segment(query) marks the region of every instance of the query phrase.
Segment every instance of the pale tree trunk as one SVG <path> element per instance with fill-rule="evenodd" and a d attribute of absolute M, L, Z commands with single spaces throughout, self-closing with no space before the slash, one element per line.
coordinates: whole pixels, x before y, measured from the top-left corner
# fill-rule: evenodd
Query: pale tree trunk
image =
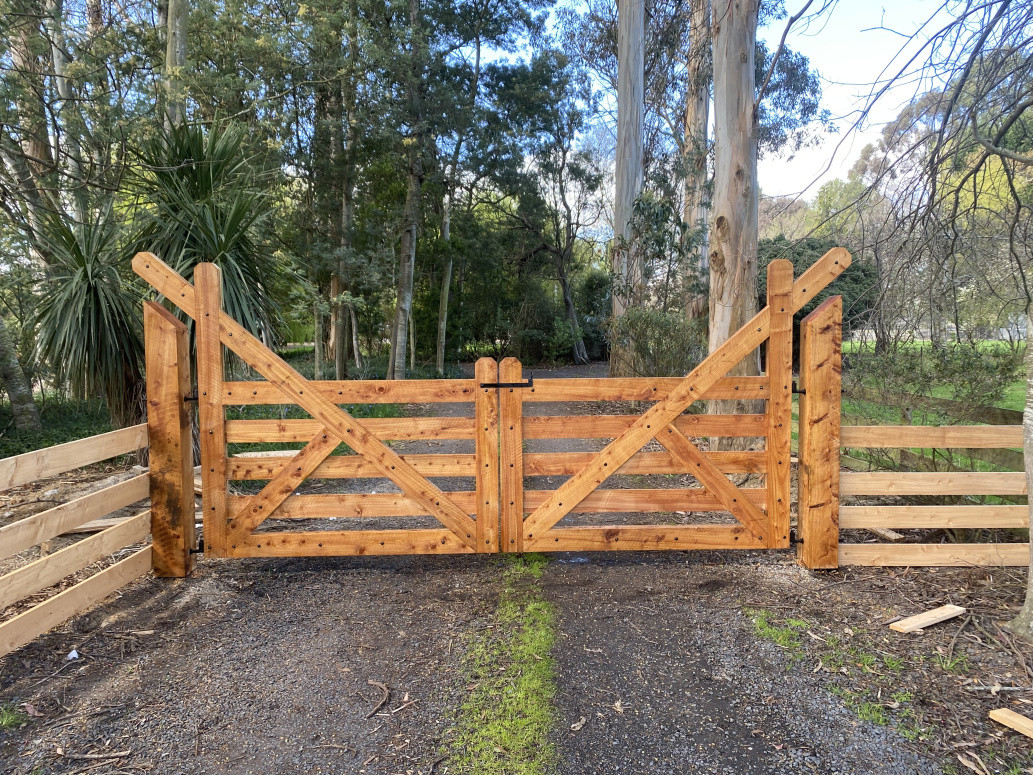
<path fill-rule="evenodd" d="M 180 126 L 185 119 L 185 96 L 182 75 L 186 65 L 187 42 L 189 10 L 188 0 L 168 0 L 166 55 L 165 63 L 166 113 L 166 126 Z"/>
<path fill-rule="evenodd" d="M 314 379 L 318 380 L 322 380 L 324 335 L 323 314 L 321 310 L 321 304 L 317 291 L 317 297 L 314 304 Z"/>
<path fill-rule="evenodd" d="M 55 111 L 57 123 L 64 132 L 57 138 L 65 147 L 72 194 L 71 198 L 72 214 L 75 221 L 83 224 L 86 219 L 82 157 L 79 133 L 82 127 L 79 122 L 70 122 L 69 115 L 76 107 L 67 73 L 69 63 L 63 29 L 63 0 L 49 0 L 47 6 L 47 25 L 51 44 L 52 74 L 59 101 Z M 61 155 L 56 147 L 55 157 L 60 161 Z"/>
<path fill-rule="evenodd" d="M 416 175 L 411 173 L 405 207 L 404 226 L 401 239 L 394 325 L 388 375 L 388 379 L 404 379 L 406 371 L 405 364 L 406 347 L 408 336 L 408 323 L 412 304 L 416 238 L 416 201 L 419 195 L 419 180 Z"/>
<path fill-rule="evenodd" d="M 690 49 L 688 53 L 684 149 L 686 174 L 682 220 L 694 231 L 700 230 L 697 254 L 699 258 L 698 265 L 689 271 L 709 272 L 706 226 L 707 214 L 705 192 L 707 177 L 709 111 L 710 101 L 709 85 L 711 80 L 710 63 L 710 0 L 692 0 L 690 24 Z M 708 299 L 706 293 L 690 294 L 687 300 L 687 317 L 697 319 L 706 315 Z"/>
<path fill-rule="evenodd" d="M 353 345 L 353 351 L 355 367 L 360 370 L 363 368 L 359 345 L 358 328 L 357 314 L 353 305 L 349 305 L 348 308 L 350 314 Z"/>
<path fill-rule="evenodd" d="M 559 277 L 566 313 L 573 337 L 573 358 L 576 365 L 585 365 L 589 363 L 587 352 L 581 332 L 578 318 L 570 287 L 565 269 L 564 262 L 561 262 Z"/>
<path fill-rule="evenodd" d="M 1023 416 L 1023 449 L 1025 464 L 1025 476 L 1028 490 L 1033 493 L 1033 314 L 1028 314 L 1027 319 L 1027 347 L 1025 357 L 1027 375 L 1026 398 Z M 1031 562 L 1028 572 L 1026 596 L 1023 607 L 1017 616 L 1009 622 L 1008 627 L 1014 635 L 1033 641 L 1033 540 L 1030 540 Z M 1031 504 L 1031 514 L 1033 514 L 1033 504 Z M 1029 523 L 1033 526 L 1033 520 Z"/>
<path fill-rule="evenodd" d="M 712 353 L 757 312 L 757 257 L 758 223 L 756 92 L 755 79 L 755 49 L 758 14 L 757 0 L 714 0 L 712 36 L 714 83 L 715 173 L 710 240 L 710 265 L 709 348 Z M 759 352 L 755 352 L 729 371 L 730 376 L 759 375 Z M 752 402 L 713 401 L 710 410 L 716 413 L 752 411 Z M 736 445 L 750 444 L 749 439 Z"/>
<path fill-rule="evenodd" d="M 642 284 L 642 265 L 633 244 L 630 224 L 634 202 L 642 188 L 644 85 L 644 0 L 619 0 L 618 5 L 618 63 L 617 136 L 615 182 L 613 270 L 614 280 L 612 315 L 615 320 L 623 316 L 629 307 L 634 306 Z M 610 377 L 629 376 L 625 367 L 628 359 L 619 353 L 610 359 Z"/>
<path fill-rule="evenodd" d="M 408 321 L 409 341 L 409 365 L 410 371 L 415 371 L 416 365 L 416 353 L 415 330 L 413 319 L 412 311 L 410 306 Z"/>
<path fill-rule="evenodd" d="M 442 236 L 446 245 L 447 257 L 442 279 L 439 306 L 439 314 L 437 332 L 435 365 L 438 376 L 443 376 L 444 372 L 447 318 L 451 280 L 453 269 L 453 257 L 451 252 L 450 237 L 451 194 L 446 193 L 443 210 Z"/>
<path fill-rule="evenodd" d="M 18 360 L 15 345 L 1 316 L 0 319 L 0 383 L 6 391 L 12 407 L 15 428 L 21 431 L 40 432 L 42 427 L 38 411 L 34 401 L 31 386 L 24 373 Z"/>

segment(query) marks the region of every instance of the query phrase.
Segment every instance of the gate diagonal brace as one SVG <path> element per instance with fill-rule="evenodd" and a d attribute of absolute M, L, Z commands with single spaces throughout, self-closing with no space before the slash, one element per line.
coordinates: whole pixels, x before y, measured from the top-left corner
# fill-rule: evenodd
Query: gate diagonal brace
<path fill-rule="evenodd" d="M 766 516 L 751 500 L 742 497 L 738 489 L 706 456 L 703 452 L 677 429 L 669 425 L 666 432 L 662 431 L 654 437 L 660 443 L 741 523 L 760 541 L 764 542 L 767 538 Z"/>
<path fill-rule="evenodd" d="M 563 484 L 524 521 L 524 538 L 532 542 L 536 533 L 540 534 L 554 526 L 658 433 L 663 430 L 729 371 L 769 337 L 771 310 L 765 307 L 686 376 L 682 383 L 649 409 L 629 428 L 609 444 L 587 465 Z M 792 296 L 792 313 L 798 312 L 850 265 L 853 259 L 847 250 L 837 247 L 827 252 L 794 282 Z"/>
<path fill-rule="evenodd" d="M 219 311 L 220 341 L 287 396 L 325 426 L 329 442 L 334 437 L 345 442 L 368 460 L 407 495 L 422 506 L 444 526 L 454 533 L 460 542 L 471 549 L 475 549 L 474 520 L 444 493 L 340 407 L 310 388 L 307 380 L 226 313 Z M 141 252 L 134 257 L 132 264 L 135 272 L 184 312 L 196 320 L 197 311 L 194 287 L 165 263 L 151 253 Z M 310 462 L 319 456 L 314 447 L 306 461 Z"/>

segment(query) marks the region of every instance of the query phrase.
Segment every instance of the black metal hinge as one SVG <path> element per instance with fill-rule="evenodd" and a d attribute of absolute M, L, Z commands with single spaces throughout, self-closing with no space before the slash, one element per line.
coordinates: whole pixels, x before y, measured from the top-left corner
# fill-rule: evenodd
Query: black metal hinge
<path fill-rule="evenodd" d="M 195 391 L 183 397 L 184 402 L 197 402 L 199 398 L 198 393 Z"/>
<path fill-rule="evenodd" d="M 484 383 L 480 383 L 480 388 L 525 388 L 533 386 L 533 375 L 528 377 L 526 382 L 506 382 Z"/>
<path fill-rule="evenodd" d="M 792 384 L 792 393 L 796 395 L 806 395 L 806 388 L 800 388 L 795 381 Z"/>

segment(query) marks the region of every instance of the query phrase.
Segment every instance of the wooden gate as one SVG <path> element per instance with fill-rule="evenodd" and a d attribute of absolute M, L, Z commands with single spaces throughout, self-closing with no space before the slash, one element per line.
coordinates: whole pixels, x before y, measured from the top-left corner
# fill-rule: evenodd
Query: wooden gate
<path fill-rule="evenodd" d="M 473 380 L 315 381 L 306 379 L 221 310 L 219 269 L 209 263 L 196 267 L 193 286 L 151 253 L 139 253 L 132 262 L 136 272 L 196 322 L 198 402 L 205 553 L 215 557 L 510 552 L 553 550 L 731 548 L 785 547 L 789 544 L 792 316 L 850 264 L 849 252 L 835 248 L 794 282 L 791 262 L 775 261 L 768 272 L 768 305 L 685 378 L 609 380 L 571 379 L 523 381 L 519 361 L 480 359 Z M 728 512 L 732 524 L 569 524 L 587 514 L 679 512 Z M 456 417 L 355 418 L 341 404 L 409 404 L 442 403 L 473 405 Z M 648 411 L 630 415 L 555 416 L 535 414 L 536 407 L 557 401 L 653 401 Z M 615 474 L 689 474 L 699 487 L 602 489 L 601 484 Z M 685 414 L 696 401 L 724 398 L 765 400 L 765 413 L 730 415 Z M 389 481 L 398 492 L 297 492 L 309 479 Z M 304 419 L 227 419 L 227 406 L 294 405 L 309 415 Z M 704 436 L 736 436 L 765 439 L 764 450 L 704 452 L 690 438 Z M 584 452 L 524 452 L 539 439 L 613 439 L 600 450 Z M 273 442 L 305 444 L 301 451 L 260 457 L 229 454 L 229 444 Z M 462 452 L 397 454 L 390 444 L 416 440 L 432 443 L 460 440 L 472 448 Z M 727 372 L 767 341 L 766 376 L 726 378 Z M 225 381 L 224 346 L 266 381 Z M 340 521 L 374 520 L 372 529 L 293 530 L 294 520 Z M 763 487 L 739 488 L 726 477 L 728 473 L 765 474 Z M 555 489 L 525 489 L 525 477 L 569 477 Z M 446 492 L 432 480 L 445 476 L 473 486 Z M 257 492 L 247 491 L 250 480 L 266 482 Z"/>

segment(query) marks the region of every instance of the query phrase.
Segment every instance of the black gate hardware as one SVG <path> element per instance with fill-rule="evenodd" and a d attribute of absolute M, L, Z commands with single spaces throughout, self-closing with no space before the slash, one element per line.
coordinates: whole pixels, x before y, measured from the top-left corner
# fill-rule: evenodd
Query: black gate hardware
<path fill-rule="evenodd" d="M 480 388 L 525 388 L 532 387 L 534 383 L 533 374 L 528 377 L 526 382 L 506 382 L 484 383 L 480 383 Z"/>

